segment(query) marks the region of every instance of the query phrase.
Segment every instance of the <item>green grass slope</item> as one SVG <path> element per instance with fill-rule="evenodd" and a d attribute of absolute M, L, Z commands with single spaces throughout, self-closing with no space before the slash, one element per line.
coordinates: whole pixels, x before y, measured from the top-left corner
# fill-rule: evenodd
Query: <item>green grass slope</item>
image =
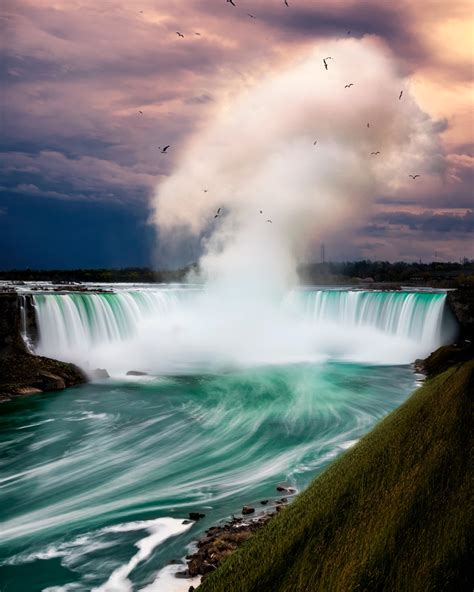
<path fill-rule="evenodd" d="M 474 590 L 471 562 L 473 555 L 473 437 L 472 402 L 474 391 L 474 360 L 457 365 L 430 379 L 403 405 L 388 416 L 353 448 L 337 460 L 300 495 L 291 506 L 279 514 L 203 582 L 198 592 L 278 592 L 421 591 Z"/>

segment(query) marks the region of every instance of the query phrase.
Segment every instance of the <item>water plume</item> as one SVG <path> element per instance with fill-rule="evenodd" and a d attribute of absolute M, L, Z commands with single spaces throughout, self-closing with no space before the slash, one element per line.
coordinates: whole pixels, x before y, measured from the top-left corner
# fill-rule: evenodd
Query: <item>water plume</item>
<path fill-rule="evenodd" d="M 325 71 L 322 59 L 328 55 L 328 49 L 315 48 L 303 59 L 281 72 L 273 72 L 236 96 L 221 101 L 211 119 L 192 136 L 179 158 L 174 172 L 158 187 L 154 201 L 154 220 L 159 227 L 162 242 L 185 241 L 191 236 L 201 236 L 203 253 L 200 263 L 202 278 L 220 288 L 242 286 L 271 294 L 295 281 L 296 262 L 307 247 L 334 229 L 346 225 L 351 229 L 366 217 L 372 201 L 383 193 L 394 191 L 405 184 L 408 172 L 425 170 L 425 160 L 435 162 L 438 149 L 435 126 L 410 95 L 408 82 L 400 76 L 393 58 L 376 38 L 332 42 L 329 51 L 332 57 Z M 219 218 L 213 218 L 218 208 L 222 208 Z M 355 82 L 352 88 L 344 88 L 348 82 Z M 400 102 L 399 95 L 402 88 L 405 92 Z"/>

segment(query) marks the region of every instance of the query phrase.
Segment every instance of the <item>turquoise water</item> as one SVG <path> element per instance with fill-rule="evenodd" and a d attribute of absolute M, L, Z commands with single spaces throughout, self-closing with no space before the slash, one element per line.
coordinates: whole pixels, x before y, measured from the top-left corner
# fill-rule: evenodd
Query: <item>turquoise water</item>
<path fill-rule="evenodd" d="M 415 386 L 415 378 L 409 366 L 389 366 L 323 362 L 263 366 L 210 374 L 146 377 L 140 380 L 111 380 L 7 403 L 0 407 L 0 591 L 5 592 L 66 592 L 98 589 L 118 592 L 187 589 L 190 583 L 176 580 L 177 589 L 167 580 L 155 580 L 171 559 L 182 559 L 188 547 L 207 527 L 230 516 L 245 504 L 259 504 L 260 499 L 277 499 L 276 485 L 285 480 L 300 490 L 336 456 L 352 445 L 383 416 L 403 402 Z M 205 520 L 189 525 L 181 525 L 191 511 L 204 512 Z"/>

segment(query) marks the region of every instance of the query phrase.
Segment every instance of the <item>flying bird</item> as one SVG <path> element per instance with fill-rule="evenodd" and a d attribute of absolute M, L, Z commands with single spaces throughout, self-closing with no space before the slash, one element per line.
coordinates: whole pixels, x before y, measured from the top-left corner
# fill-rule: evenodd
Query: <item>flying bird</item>
<path fill-rule="evenodd" d="M 380 153 L 380 151 L 374 151 L 376 152 L 371 152 L 371 155 L 379 155 Z"/>
<path fill-rule="evenodd" d="M 265 221 L 268 223 L 272 223 L 272 220 L 268 219 Z"/>
<path fill-rule="evenodd" d="M 411 175 L 412 174 L 408 175 L 413 179 L 417 179 L 415 178 L 419 177 L 421 176 L 419 174 Z"/>
<path fill-rule="evenodd" d="M 203 189 L 203 192 L 207 193 L 208 191 L 208 189 Z"/>
<path fill-rule="evenodd" d="M 317 144 L 317 140 L 316 139 L 313 143 L 313 145 L 316 145 Z"/>
<path fill-rule="evenodd" d="M 257 18 L 253 15 L 249 13 L 247 13 L 250 18 L 254 19 Z"/>
<path fill-rule="evenodd" d="M 162 148 L 160 147 L 158 147 L 158 148 L 162 154 L 166 154 L 168 149 L 169 147 L 170 149 L 170 145 L 166 145 L 166 146 Z"/>
<path fill-rule="evenodd" d="M 350 83 L 350 84 L 345 85 L 345 88 L 349 88 L 354 85 L 354 83 Z"/>
<path fill-rule="evenodd" d="M 399 100 L 401 100 L 403 94 L 403 90 L 401 90 L 399 96 Z"/>
<path fill-rule="evenodd" d="M 195 32 L 196 37 L 197 36 L 201 36 L 201 33 L 197 32 Z"/>
<path fill-rule="evenodd" d="M 176 33 L 179 37 L 184 38 L 184 36 L 181 32 L 177 31 Z"/>
<path fill-rule="evenodd" d="M 229 3 L 233 5 L 234 7 L 236 6 L 233 0 L 227 0 L 227 3 Z"/>
<path fill-rule="evenodd" d="M 263 214 L 263 210 L 260 210 L 260 214 Z"/>
<path fill-rule="evenodd" d="M 328 67 L 327 60 L 332 59 L 332 57 L 327 57 L 323 59 L 324 66 L 327 71 L 328 69 Z"/>
<path fill-rule="evenodd" d="M 217 215 L 219 215 L 221 211 L 221 207 L 219 207 L 217 211 Z"/>
<path fill-rule="evenodd" d="M 284 0 L 284 4 L 288 7 L 289 7 L 288 0 Z"/>
<path fill-rule="evenodd" d="M 351 30 L 348 30 L 347 33 L 349 36 L 351 32 Z"/>
<path fill-rule="evenodd" d="M 370 123 L 367 123 L 367 128 L 370 128 Z"/>

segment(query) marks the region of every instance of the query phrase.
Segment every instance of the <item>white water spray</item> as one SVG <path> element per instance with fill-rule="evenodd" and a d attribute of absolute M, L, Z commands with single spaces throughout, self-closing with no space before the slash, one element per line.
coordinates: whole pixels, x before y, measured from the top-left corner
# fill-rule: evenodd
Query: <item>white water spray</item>
<path fill-rule="evenodd" d="M 438 161 L 439 146 L 433 123 L 410 96 L 407 82 L 398 74 L 395 62 L 376 38 L 359 40 L 333 41 L 329 47 L 317 48 L 286 71 L 274 73 L 217 105 L 211 120 L 191 138 L 179 158 L 173 174 L 158 187 L 154 203 L 154 219 L 159 228 L 162 242 L 168 244 L 186 241 L 190 234 L 207 236 L 202 241 L 204 255 L 201 261 L 201 272 L 216 294 L 234 295 L 245 285 L 245 293 L 253 292 L 253 300 L 281 294 L 294 282 L 296 262 L 309 247 L 336 228 L 347 225 L 349 232 L 367 217 L 372 202 L 376 197 L 406 186 L 410 170 L 426 170 L 426 161 L 432 170 Z M 322 58 L 329 54 L 334 58 L 324 70 Z M 401 88 L 405 89 L 402 102 L 397 99 Z M 349 90 L 344 86 L 349 82 L 356 83 Z M 214 219 L 218 207 L 222 215 Z"/>

